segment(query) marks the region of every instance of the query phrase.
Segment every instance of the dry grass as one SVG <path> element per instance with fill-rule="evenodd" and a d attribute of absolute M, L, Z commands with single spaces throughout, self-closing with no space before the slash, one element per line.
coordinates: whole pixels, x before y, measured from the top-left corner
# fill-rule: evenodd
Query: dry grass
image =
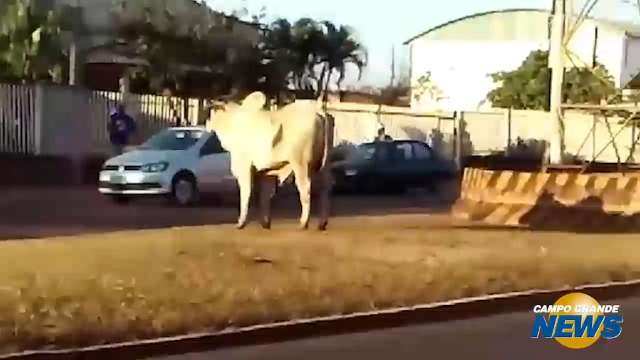
<path fill-rule="evenodd" d="M 640 247 L 635 236 L 570 235 L 566 234 L 434 229 L 425 224 L 424 218 L 404 219 L 370 218 L 336 220 L 329 232 L 303 234 L 294 230 L 294 225 L 281 225 L 270 233 L 253 228 L 242 232 L 222 226 L 122 233 L 32 241 L 0 243 L 0 353 L 42 348 L 80 346 L 229 328 L 255 324 L 408 305 L 476 295 L 534 288 L 545 288 L 633 278 L 640 274 Z"/>

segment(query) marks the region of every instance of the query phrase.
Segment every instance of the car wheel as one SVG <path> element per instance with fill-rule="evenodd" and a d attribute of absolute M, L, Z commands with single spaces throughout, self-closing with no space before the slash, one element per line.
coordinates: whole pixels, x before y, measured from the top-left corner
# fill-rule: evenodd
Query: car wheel
<path fill-rule="evenodd" d="M 391 187 L 389 192 L 393 195 L 402 195 L 406 193 L 408 191 L 406 186 L 402 184 L 396 184 Z"/>
<path fill-rule="evenodd" d="M 448 176 L 444 173 L 438 173 L 440 172 L 432 174 L 429 179 L 426 180 L 424 188 L 429 192 L 432 193 L 437 193 L 438 190 L 443 182 L 445 182 Z"/>
<path fill-rule="evenodd" d="M 183 174 L 185 175 L 179 175 L 175 178 L 173 182 L 172 187 L 171 199 L 176 205 L 185 207 L 194 205 L 197 201 L 198 197 L 198 191 L 195 178 L 191 175 Z"/>
<path fill-rule="evenodd" d="M 115 204 L 120 205 L 128 205 L 131 201 L 131 197 L 123 195 L 110 195 L 109 197 L 111 201 Z"/>
<path fill-rule="evenodd" d="M 379 192 L 380 190 L 380 185 L 378 181 L 373 177 L 366 177 L 360 181 L 360 185 L 358 186 L 364 193 L 369 194 L 375 194 Z"/>
<path fill-rule="evenodd" d="M 437 188 L 438 188 L 437 184 L 438 180 L 432 179 L 433 180 L 429 180 L 425 183 L 424 188 L 428 193 L 433 194 L 437 193 Z"/>

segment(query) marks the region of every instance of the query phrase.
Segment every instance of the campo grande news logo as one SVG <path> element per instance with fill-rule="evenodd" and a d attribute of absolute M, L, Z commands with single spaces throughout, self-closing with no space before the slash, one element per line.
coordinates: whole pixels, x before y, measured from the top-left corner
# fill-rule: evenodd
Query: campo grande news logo
<path fill-rule="evenodd" d="M 620 305 L 601 305 L 592 297 L 583 293 L 571 293 L 561 297 L 552 305 L 536 305 L 533 309 L 535 317 L 531 334 L 532 338 L 539 339 L 543 338 L 554 339 L 562 345 L 571 349 L 584 349 L 596 343 L 601 337 L 607 340 L 618 338 L 622 332 L 623 317 L 620 313 Z"/>

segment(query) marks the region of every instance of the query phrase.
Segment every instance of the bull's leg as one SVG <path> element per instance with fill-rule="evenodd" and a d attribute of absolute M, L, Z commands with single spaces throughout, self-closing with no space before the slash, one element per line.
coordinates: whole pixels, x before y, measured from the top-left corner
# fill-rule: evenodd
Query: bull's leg
<path fill-rule="evenodd" d="M 305 167 L 301 167 L 294 170 L 294 174 L 297 188 L 298 189 L 301 206 L 300 229 L 304 230 L 308 229 L 309 219 L 310 219 L 311 201 L 311 180 L 309 176 L 309 170 Z"/>
<path fill-rule="evenodd" d="M 240 212 L 237 224 L 237 229 L 242 229 L 246 226 L 247 222 L 250 202 L 252 190 L 252 173 L 251 169 L 247 169 L 236 175 L 238 182 L 240 193 Z"/>
<path fill-rule="evenodd" d="M 330 170 L 327 166 L 321 170 L 319 181 L 321 186 L 320 199 L 320 218 L 318 226 L 318 230 L 323 231 L 327 229 L 330 213 L 330 199 L 332 187 L 332 175 Z"/>
<path fill-rule="evenodd" d="M 263 229 L 271 229 L 271 201 L 275 193 L 276 187 L 276 181 L 273 177 L 264 175 L 260 179 L 260 196 L 261 222 Z"/>

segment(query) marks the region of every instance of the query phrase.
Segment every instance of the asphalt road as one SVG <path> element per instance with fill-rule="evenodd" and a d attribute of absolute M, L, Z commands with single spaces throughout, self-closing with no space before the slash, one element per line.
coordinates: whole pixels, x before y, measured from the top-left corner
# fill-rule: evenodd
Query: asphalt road
<path fill-rule="evenodd" d="M 230 194 L 224 197 L 209 196 L 204 199 L 202 205 L 194 208 L 174 208 L 163 198 L 141 199 L 125 206 L 114 204 L 99 194 L 96 188 L 14 188 L 0 190 L 0 240 L 46 237 L 82 234 L 134 229 L 152 229 L 179 226 L 213 225 L 227 223 L 235 223 L 238 212 L 236 194 Z M 443 194 L 410 193 L 399 196 L 333 196 L 333 216 L 343 217 L 369 215 L 405 214 L 419 214 L 445 211 L 452 198 Z M 299 215 L 299 205 L 296 194 L 284 191 L 276 196 L 273 206 L 275 219 L 296 219 Z"/>
<path fill-rule="evenodd" d="M 601 338 L 594 346 L 581 350 L 571 350 L 563 347 L 553 339 L 529 339 L 533 319 L 532 312 L 521 312 L 440 323 L 309 339 L 273 344 L 226 349 L 212 352 L 157 358 L 152 360 L 203 360 L 207 359 L 236 360 L 329 360 L 376 360 L 391 359 L 395 360 L 454 359 L 515 359 L 520 360 L 535 359 L 556 360 L 637 359 L 640 351 L 640 297 L 602 302 L 608 304 L 620 304 L 624 317 L 623 334 L 617 339 L 608 341 Z"/>

